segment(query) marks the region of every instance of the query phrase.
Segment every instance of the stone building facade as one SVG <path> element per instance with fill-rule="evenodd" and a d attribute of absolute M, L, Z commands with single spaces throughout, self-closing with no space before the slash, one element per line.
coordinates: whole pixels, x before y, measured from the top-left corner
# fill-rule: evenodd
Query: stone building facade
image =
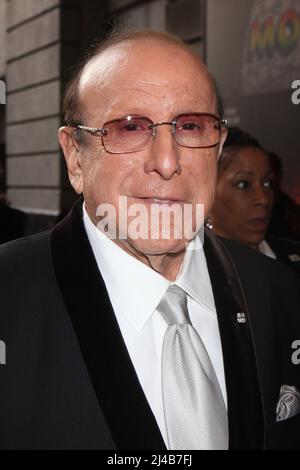
<path fill-rule="evenodd" d="M 0 0 L 0 79 L 5 81 L 7 92 L 6 105 L 0 107 L 0 128 L 2 183 L 4 175 L 8 202 L 13 206 L 21 209 L 29 214 L 29 232 L 41 229 L 53 222 L 59 214 L 69 209 L 76 196 L 69 184 L 64 163 L 57 140 L 57 130 L 62 123 L 61 108 L 61 101 L 64 85 L 68 79 L 74 65 L 86 47 L 94 38 L 105 35 L 113 22 L 120 22 L 125 25 L 173 31 L 188 41 L 194 49 L 204 55 L 204 12 L 205 2 L 201 0 L 146 0 L 142 1 L 118 0 L 105 1 L 101 0 Z M 181 21 L 183 10 L 189 12 L 185 23 Z"/>
<path fill-rule="evenodd" d="M 182 37 L 207 63 L 211 72 L 216 76 L 224 99 L 226 116 L 231 124 L 238 124 L 257 137 L 266 148 L 279 153 L 282 158 L 285 175 L 284 189 L 300 202 L 300 152 L 299 129 L 300 107 L 293 104 L 291 98 L 292 80 L 300 80 L 300 0 L 138 0 L 0 0 L 0 80 L 6 84 L 6 104 L 0 104 L 0 193 L 5 187 L 9 204 L 28 212 L 28 232 L 39 230 L 52 224 L 60 213 L 67 211 L 76 197 L 68 182 L 65 165 L 57 140 L 57 130 L 62 123 L 61 102 L 64 87 L 78 58 L 94 38 L 104 36 L 115 22 L 135 27 L 142 27 L 169 31 Z"/>

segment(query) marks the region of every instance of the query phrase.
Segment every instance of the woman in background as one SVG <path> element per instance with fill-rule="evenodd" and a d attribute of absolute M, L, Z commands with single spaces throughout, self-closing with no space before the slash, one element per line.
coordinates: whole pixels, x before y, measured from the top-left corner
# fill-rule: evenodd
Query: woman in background
<path fill-rule="evenodd" d="M 218 179 L 215 203 L 209 217 L 206 222 L 206 226 L 211 229 L 218 235 L 236 240 L 266 255 L 292 265 L 300 274 L 300 243 L 267 235 L 274 199 L 273 181 L 274 175 L 270 158 L 257 140 L 239 128 L 230 128 L 218 166 Z"/>

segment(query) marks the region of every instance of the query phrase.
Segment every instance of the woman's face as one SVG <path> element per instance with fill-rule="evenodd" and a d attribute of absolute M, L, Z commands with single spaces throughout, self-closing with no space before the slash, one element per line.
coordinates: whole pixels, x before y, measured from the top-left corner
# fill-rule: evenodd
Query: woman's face
<path fill-rule="evenodd" d="M 264 239 L 268 226 L 273 204 L 273 173 L 269 159 L 267 155 L 264 151 L 254 147 L 247 147 L 243 148 L 235 147 L 224 150 L 229 153 L 225 157 L 224 163 L 221 163 L 217 186 L 216 197 L 211 216 L 214 231 L 219 235 L 239 241 L 257 249 L 260 242 Z"/>

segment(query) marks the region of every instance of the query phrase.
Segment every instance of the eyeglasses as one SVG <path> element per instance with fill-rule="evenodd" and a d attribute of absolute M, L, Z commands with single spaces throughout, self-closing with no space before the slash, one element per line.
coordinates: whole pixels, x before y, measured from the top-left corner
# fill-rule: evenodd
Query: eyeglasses
<path fill-rule="evenodd" d="M 227 127 L 227 120 L 222 120 L 216 115 L 204 113 L 190 113 L 177 115 L 172 121 L 165 121 L 154 123 L 149 118 L 137 115 L 128 115 L 119 119 L 112 120 L 105 123 L 102 128 L 89 127 L 81 125 L 73 126 L 77 129 L 87 131 L 92 135 L 101 138 L 102 144 L 107 153 L 120 154 L 137 152 L 146 148 L 155 136 L 157 127 L 163 125 L 170 125 L 176 142 L 179 146 L 191 148 L 207 148 L 216 146 L 219 142 L 221 133 L 225 131 Z"/>

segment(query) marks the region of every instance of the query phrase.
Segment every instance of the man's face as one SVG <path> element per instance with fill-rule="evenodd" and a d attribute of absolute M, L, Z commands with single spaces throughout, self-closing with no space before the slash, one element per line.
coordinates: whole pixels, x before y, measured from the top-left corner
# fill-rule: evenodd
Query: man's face
<path fill-rule="evenodd" d="M 175 44 L 153 40 L 143 40 L 138 43 L 132 42 L 123 43 L 107 51 L 86 67 L 81 79 L 79 92 L 83 126 L 102 127 L 105 122 L 131 114 L 149 117 L 154 123 L 173 120 L 178 114 L 199 112 L 216 114 L 216 100 L 212 84 L 204 67 L 194 56 Z M 214 198 L 216 175 L 216 165 L 220 147 L 202 149 L 181 147 L 175 142 L 170 125 L 157 126 L 156 135 L 143 150 L 134 153 L 110 154 L 103 149 L 101 139 L 86 133 L 85 142 L 79 148 L 80 170 L 77 175 L 77 182 L 73 185 L 78 192 L 83 191 L 86 206 L 89 216 L 96 225 L 99 220 L 96 215 L 97 208 L 102 204 L 109 203 L 116 209 L 118 231 L 119 207 L 119 196 L 126 196 L 129 209 L 134 204 L 143 204 L 149 214 L 151 204 L 191 204 L 193 208 L 193 222 L 195 222 L 195 204 L 203 204 L 205 216 L 209 212 Z M 178 252 L 184 248 L 186 240 L 182 237 L 178 239 L 172 236 L 167 239 L 160 234 L 165 228 L 161 226 L 159 239 L 152 239 L 149 232 L 145 238 L 134 239 L 129 235 L 128 239 L 120 242 L 127 250 L 151 255 Z"/>

